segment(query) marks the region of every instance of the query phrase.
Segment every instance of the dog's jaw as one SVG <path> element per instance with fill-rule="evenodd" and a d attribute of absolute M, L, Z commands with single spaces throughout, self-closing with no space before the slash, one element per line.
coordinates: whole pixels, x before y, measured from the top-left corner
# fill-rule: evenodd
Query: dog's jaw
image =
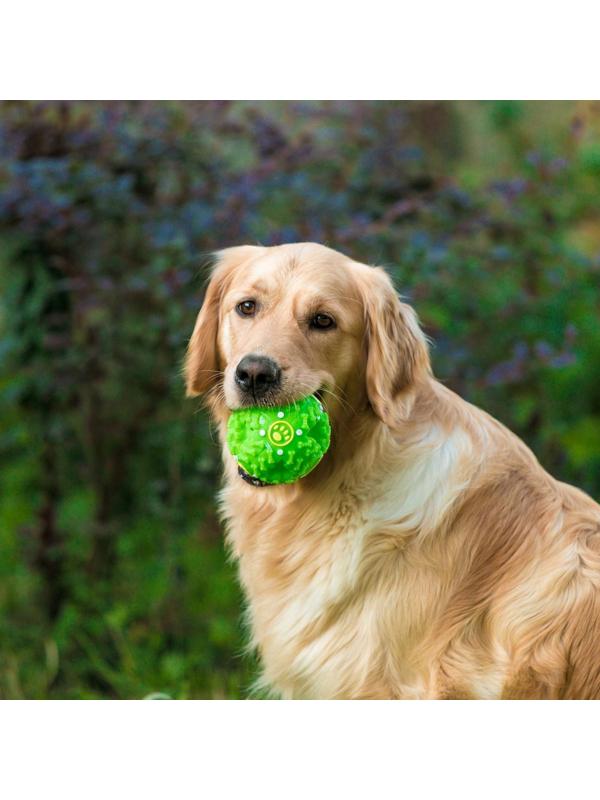
<path fill-rule="evenodd" d="M 255 487 L 267 487 L 274 485 L 263 481 L 251 475 L 245 471 L 242 467 L 238 465 L 238 475 L 246 482 L 251 485 Z"/>

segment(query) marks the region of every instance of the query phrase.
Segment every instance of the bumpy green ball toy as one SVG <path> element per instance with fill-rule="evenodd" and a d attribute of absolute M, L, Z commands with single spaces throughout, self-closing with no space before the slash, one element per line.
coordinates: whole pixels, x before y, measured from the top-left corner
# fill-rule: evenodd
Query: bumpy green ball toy
<path fill-rule="evenodd" d="M 307 475 L 319 462 L 329 448 L 331 430 L 328 416 L 319 400 L 312 395 L 290 405 L 277 407 L 259 407 L 245 408 L 233 411 L 228 419 L 227 442 L 230 452 L 237 461 L 240 474 L 247 481 L 258 486 L 265 485 L 290 484 Z"/>

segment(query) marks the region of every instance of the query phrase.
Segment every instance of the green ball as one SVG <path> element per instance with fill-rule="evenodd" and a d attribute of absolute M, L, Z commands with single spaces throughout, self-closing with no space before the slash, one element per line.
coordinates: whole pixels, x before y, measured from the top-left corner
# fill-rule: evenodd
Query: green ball
<path fill-rule="evenodd" d="M 307 475 L 320 461 L 329 448 L 331 430 L 328 416 L 319 400 L 312 395 L 286 406 L 245 408 L 233 411 L 229 418 L 227 430 L 227 444 L 239 467 L 248 476 L 266 484 L 290 484 Z"/>

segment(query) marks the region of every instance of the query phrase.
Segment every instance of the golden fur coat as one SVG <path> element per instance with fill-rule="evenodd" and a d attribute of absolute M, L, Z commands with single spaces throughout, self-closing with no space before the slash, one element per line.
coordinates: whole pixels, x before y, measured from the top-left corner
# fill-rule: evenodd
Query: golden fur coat
<path fill-rule="evenodd" d="M 427 344 L 411 308 L 399 300 L 386 274 L 318 244 L 299 244 L 271 248 L 239 247 L 220 252 L 189 346 L 186 364 L 188 395 L 204 394 L 223 437 L 229 411 L 241 403 L 231 374 L 245 353 L 266 353 L 280 364 L 284 375 L 278 403 L 319 390 L 330 415 L 333 432 L 332 448 L 313 473 L 292 486 L 257 488 L 244 483 L 224 446 L 225 483 L 220 508 L 247 598 L 252 641 L 262 658 L 264 684 L 284 698 L 600 698 L 600 508 L 588 495 L 547 475 L 525 444 L 493 418 L 443 387 L 431 374 Z M 335 330 L 315 333 L 306 322 L 317 309 L 335 319 Z M 257 311 L 251 320 L 234 313 L 242 298 L 251 298 Z"/>

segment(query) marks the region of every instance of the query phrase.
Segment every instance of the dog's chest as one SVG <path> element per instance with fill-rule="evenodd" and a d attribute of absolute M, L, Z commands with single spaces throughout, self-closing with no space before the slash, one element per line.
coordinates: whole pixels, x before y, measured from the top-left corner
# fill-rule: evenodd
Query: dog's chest
<path fill-rule="evenodd" d="M 338 693 L 327 676 L 336 669 L 336 661 L 343 661 L 345 671 L 353 663 L 361 612 L 352 609 L 357 588 L 361 583 L 365 548 L 372 533 L 372 523 L 360 498 L 343 494 L 336 504 L 291 504 L 280 509 L 265 509 L 250 515 L 234 502 L 229 507 L 228 538 L 239 560 L 240 575 L 249 603 L 248 610 L 254 642 L 260 650 L 267 680 L 288 695 L 334 696 Z M 372 620 L 365 626 L 365 635 L 376 636 Z M 318 674 L 319 688 L 314 682 Z"/>
<path fill-rule="evenodd" d="M 398 616 L 393 621 L 396 637 L 410 639 L 413 620 L 410 597 L 414 592 L 410 582 L 403 582 L 403 533 L 383 522 L 374 505 L 356 496 L 340 493 L 338 502 L 318 507 L 310 503 L 248 515 L 233 502 L 228 509 L 228 538 L 239 560 L 240 575 L 248 600 L 248 612 L 254 644 L 259 648 L 265 670 L 265 682 L 288 697 L 368 697 L 389 696 L 389 687 L 380 686 L 380 677 L 385 670 L 388 643 L 383 622 L 388 623 L 390 610 Z"/>

